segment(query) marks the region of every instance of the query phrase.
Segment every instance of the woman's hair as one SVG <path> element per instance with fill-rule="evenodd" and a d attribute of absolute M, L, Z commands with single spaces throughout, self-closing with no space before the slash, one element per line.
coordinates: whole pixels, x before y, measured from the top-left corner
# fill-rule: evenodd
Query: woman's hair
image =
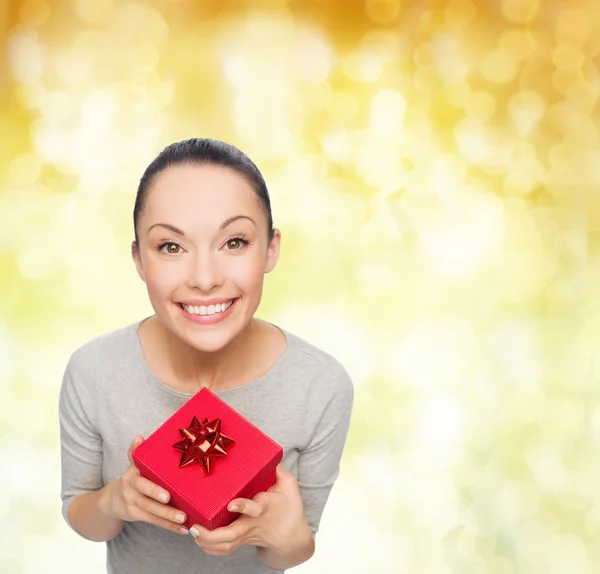
<path fill-rule="evenodd" d="M 145 208 L 149 189 L 154 178 L 169 167 L 179 165 L 213 165 L 225 167 L 234 170 L 250 184 L 256 193 L 260 205 L 266 215 L 269 235 L 270 240 L 273 236 L 273 225 L 270 201 L 268 190 L 262 174 L 250 158 L 237 148 L 222 141 L 205 138 L 193 138 L 171 144 L 162 151 L 145 170 L 138 187 L 133 214 L 135 239 L 138 244 L 137 226 L 139 218 Z"/>

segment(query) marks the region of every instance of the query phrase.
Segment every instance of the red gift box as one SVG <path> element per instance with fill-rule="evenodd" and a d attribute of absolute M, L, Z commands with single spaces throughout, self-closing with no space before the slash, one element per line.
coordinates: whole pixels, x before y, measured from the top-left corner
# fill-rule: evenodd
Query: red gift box
<path fill-rule="evenodd" d="M 276 478 L 276 467 L 282 459 L 284 449 L 209 390 L 204 388 L 197 393 L 133 451 L 132 456 L 135 464 L 141 475 L 166 489 L 171 495 L 170 504 L 186 513 L 188 528 L 195 524 L 199 524 L 211 530 L 231 523 L 239 514 L 227 511 L 227 505 L 235 498 L 251 498 L 272 486 Z M 208 449 L 207 456 L 190 462 L 190 457 L 173 445 L 178 444 L 182 448 L 193 444 L 192 450 L 199 445 L 212 443 L 213 447 Z M 193 442 L 199 428 L 205 428 L 209 443 L 202 437 Z M 222 439 L 216 441 L 214 431 L 220 432 Z M 209 472 L 202 464 L 209 461 Z M 195 453 L 203 454 L 196 448 Z M 187 461 L 187 465 L 179 466 Z"/>

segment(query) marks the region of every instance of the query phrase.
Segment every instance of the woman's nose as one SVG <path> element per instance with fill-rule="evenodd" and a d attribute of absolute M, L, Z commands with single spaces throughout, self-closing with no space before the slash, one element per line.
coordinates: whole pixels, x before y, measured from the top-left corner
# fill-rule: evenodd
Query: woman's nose
<path fill-rule="evenodd" d="M 189 275 L 189 287 L 198 289 L 203 292 L 209 293 L 222 283 L 222 279 L 217 259 L 217 257 L 209 252 L 195 253 L 192 263 Z"/>

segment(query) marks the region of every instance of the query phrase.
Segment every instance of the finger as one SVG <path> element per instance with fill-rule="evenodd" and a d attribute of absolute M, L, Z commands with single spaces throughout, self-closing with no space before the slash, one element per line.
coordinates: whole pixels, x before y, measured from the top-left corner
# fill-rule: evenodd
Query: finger
<path fill-rule="evenodd" d="M 202 547 L 214 547 L 217 545 L 227 545 L 239 540 L 247 533 L 248 527 L 240 523 L 240 521 L 236 521 L 228 526 L 216 528 L 211 531 L 195 523 L 190 529 L 190 533 Z"/>
<path fill-rule="evenodd" d="M 276 480 L 278 481 L 297 482 L 295 477 L 280 463 L 276 468 Z"/>
<path fill-rule="evenodd" d="M 131 465 L 135 466 L 132 456 L 132 453 L 138 445 L 142 443 L 144 439 L 144 438 L 139 434 L 135 436 L 128 449 L 127 454 Z"/>
<path fill-rule="evenodd" d="M 131 487 L 139 493 L 147 497 L 155 500 L 164 504 L 168 503 L 170 499 L 170 493 L 148 479 L 138 474 L 132 477 L 129 482 Z"/>
<path fill-rule="evenodd" d="M 286 492 L 295 492 L 299 493 L 299 488 L 297 480 L 291 473 L 280 464 L 276 468 L 276 481 L 275 485 L 279 491 Z"/>
<path fill-rule="evenodd" d="M 267 498 L 262 498 L 262 503 L 256 499 L 252 500 L 241 498 L 235 499 L 229 504 L 228 509 L 231 512 L 236 512 L 240 514 L 244 514 L 250 517 L 257 518 L 264 512 Z"/>
<path fill-rule="evenodd" d="M 213 547 L 205 547 L 197 542 L 198 546 L 203 550 L 205 554 L 215 556 L 224 556 L 230 554 L 236 550 L 238 546 L 226 545 L 221 545 Z"/>
<path fill-rule="evenodd" d="M 188 535 L 189 533 L 188 529 L 181 525 L 164 518 L 162 518 L 150 512 L 148 512 L 142 509 L 139 509 L 137 514 L 136 519 L 177 533 L 184 535 Z"/>
<path fill-rule="evenodd" d="M 179 526 L 186 522 L 187 517 L 184 512 L 167 505 L 162 504 L 146 497 L 140 497 L 135 504 L 140 510 L 146 514 L 149 514 L 163 520 Z"/>

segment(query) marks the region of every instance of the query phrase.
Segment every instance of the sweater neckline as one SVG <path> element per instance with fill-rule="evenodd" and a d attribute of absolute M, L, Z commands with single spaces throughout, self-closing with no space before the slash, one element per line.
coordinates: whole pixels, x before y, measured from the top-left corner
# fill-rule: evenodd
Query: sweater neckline
<path fill-rule="evenodd" d="M 284 368 L 284 364 L 289 357 L 291 348 L 294 344 L 293 338 L 289 332 L 275 325 L 272 325 L 283 333 L 286 339 L 286 347 L 283 352 L 277 359 L 267 372 L 262 375 L 262 376 L 248 382 L 231 388 L 211 391 L 217 396 L 222 397 L 231 395 L 242 392 L 246 392 L 264 384 L 273 378 Z M 143 366 L 144 372 L 153 383 L 162 390 L 171 394 L 182 398 L 189 399 L 197 393 L 188 393 L 175 389 L 160 379 L 150 368 L 146 360 L 138 333 L 139 325 L 152 316 L 148 316 L 134 323 L 130 327 L 130 332 L 134 342 L 134 348 L 140 362 Z"/>

